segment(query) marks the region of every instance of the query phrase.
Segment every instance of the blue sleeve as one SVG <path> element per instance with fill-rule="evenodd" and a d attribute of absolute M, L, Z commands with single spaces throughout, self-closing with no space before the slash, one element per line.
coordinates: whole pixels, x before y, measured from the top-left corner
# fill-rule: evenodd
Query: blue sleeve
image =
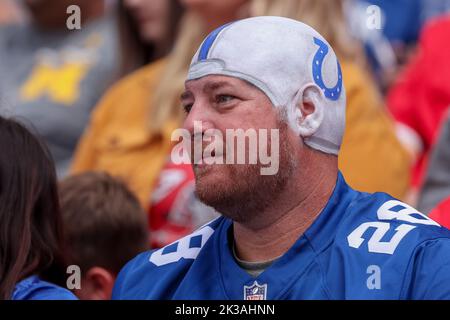
<path fill-rule="evenodd" d="M 149 259 L 150 252 L 146 252 L 142 253 L 126 264 L 119 273 L 115 281 L 115 282 L 112 294 L 112 300 L 119 300 L 126 299 L 125 293 L 127 293 L 126 287 L 129 287 L 135 285 L 141 280 L 139 275 L 135 275 L 136 268 L 140 267 L 138 266 L 148 265 L 144 262 Z"/>
<path fill-rule="evenodd" d="M 37 292 L 30 297 L 29 300 L 78 300 L 78 298 L 71 292 L 70 291 L 63 288 L 50 288 L 52 289 L 47 289 L 40 291 Z"/>
<path fill-rule="evenodd" d="M 134 261 L 132 260 L 125 265 L 119 273 L 115 281 L 112 293 L 112 300 L 121 300 L 121 294 L 125 279 L 129 271 L 131 263 Z"/>
<path fill-rule="evenodd" d="M 450 238 L 440 238 L 423 243 L 418 247 L 413 261 L 412 276 L 412 280 L 408 290 L 409 292 L 408 296 L 412 299 L 423 300 L 450 300 Z"/>
<path fill-rule="evenodd" d="M 34 275 L 29 277 L 22 280 L 16 284 L 14 291 L 11 298 L 13 300 L 78 300 L 78 298 L 70 291 L 64 288 L 49 282 L 41 280 L 37 275 Z"/>

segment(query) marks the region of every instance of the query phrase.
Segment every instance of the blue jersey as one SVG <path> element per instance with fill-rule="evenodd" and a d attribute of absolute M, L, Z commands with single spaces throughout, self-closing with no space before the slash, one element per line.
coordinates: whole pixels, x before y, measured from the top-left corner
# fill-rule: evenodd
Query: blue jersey
<path fill-rule="evenodd" d="M 37 276 L 31 276 L 16 284 L 15 289 L 12 296 L 12 300 L 77 300 L 76 296 L 68 290 L 51 283 L 42 280 Z"/>
<path fill-rule="evenodd" d="M 118 276 L 113 293 L 113 299 L 315 299 L 450 299 L 450 232 L 435 222 L 408 205 L 399 201 L 384 193 L 369 194 L 358 192 L 350 188 L 339 173 L 335 189 L 327 204 L 318 217 L 288 251 L 257 277 L 252 276 L 239 267 L 233 256 L 230 246 L 232 239 L 232 221 L 224 217 L 220 217 L 187 236 L 161 249 L 141 254 L 126 265 Z"/>

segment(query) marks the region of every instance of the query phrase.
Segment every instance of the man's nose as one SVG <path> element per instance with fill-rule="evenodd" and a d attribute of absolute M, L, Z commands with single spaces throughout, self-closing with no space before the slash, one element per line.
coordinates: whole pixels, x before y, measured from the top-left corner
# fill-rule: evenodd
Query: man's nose
<path fill-rule="evenodd" d="M 214 117 L 213 113 L 208 105 L 207 101 L 196 101 L 193 105 L 184 122 L 183 128 L 189 131 L 192 135 L 199 130 L 199 125 L 201 125 L 201 131 L 202 133 L 208 129 L 214 129 Z"/>

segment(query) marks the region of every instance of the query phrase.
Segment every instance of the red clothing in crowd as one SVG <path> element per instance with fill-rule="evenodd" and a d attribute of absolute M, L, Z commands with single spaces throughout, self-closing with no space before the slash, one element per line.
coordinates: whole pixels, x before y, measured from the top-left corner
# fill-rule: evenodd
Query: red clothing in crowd
<path fill-rule="evenodd" d="M 444 226 L 449 229 L 450 229 L 450 197 L 449 197 L 438 205 L 429 215 L 429 217 L 437 222 L 443 226 Z"/>
<path fill-rule="evenodd" d="M 169 161 L 160 173 L 157 184 L 153 193 L 152 192 L 151 206 L 149 210 L 149 225 L 151 244 L 151 248 L 159 248 L 167 245 L 190 233 L 200 226 L 217 216 L 215 210 L 201 203 L 195 195 L 195 179 L 191 164 L 182 164 L 178 165 Z"/>
<path fill-rule="evenodd" d="M 412 172 L 413 186 L 420 186 L 425 167 L 428 154 L 435 141 L 438 130 L 446 110 L 450 105 L 450 65 L 449 61 L 450 53 L 450 16 L 445 16 L 429 23 L 424 29 L 419 40 L 418 51 L 416 55 L 392 88 L 387 97 L 387 103 L 390 110 L 399 125 L 399 136 L 402 140 L 420 147 L 419 158 Z"/>

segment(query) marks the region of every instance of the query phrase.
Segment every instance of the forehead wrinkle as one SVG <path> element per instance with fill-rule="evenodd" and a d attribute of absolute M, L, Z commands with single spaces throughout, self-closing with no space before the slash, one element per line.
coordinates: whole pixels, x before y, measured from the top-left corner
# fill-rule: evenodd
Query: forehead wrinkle
<path fill-rule="evenodd" d="M 206 83 L 204 87 L 203 86 L 203 91 L 206 93 L 214 91 L 224 87 L 233 87 L 233 85 L 228 82 L 224 81 L 216 81 L 212 82 Z"/>

